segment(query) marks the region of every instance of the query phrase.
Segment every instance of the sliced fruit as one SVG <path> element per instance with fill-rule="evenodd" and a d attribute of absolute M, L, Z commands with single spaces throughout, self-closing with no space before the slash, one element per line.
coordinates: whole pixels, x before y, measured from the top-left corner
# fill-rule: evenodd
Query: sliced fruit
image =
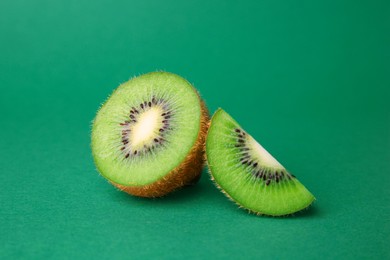
<path fill-rule="evenodd" d="M 224 110 L 220 109 L 215 112 L 212 118 L 206 141 L 206 152 L 208 165 L 213 179 L 223 192 L 226 195 L 242 207 L 254 213 L 275 216 L 288 215 L 296 212 L 308 207 L 315 199 L 313 195 L 269 153 L 251 136 L 245 132 L 241 126 L 228 114 Z"/>
<path fill-rule="evenodd" d="M 203 164 L 205 134 L 207 130 L 208 113 L 196 90 L 184 79 L 177 75 L 165 72 L 153 72 L 134 78 L 119 86 L 99 110 L 93 123 L 92 132 L 92 153 L 99 172 L 113 184 L 123 190 L 134 195 L 148 197 L 158 197 L 199 179 Z"/>

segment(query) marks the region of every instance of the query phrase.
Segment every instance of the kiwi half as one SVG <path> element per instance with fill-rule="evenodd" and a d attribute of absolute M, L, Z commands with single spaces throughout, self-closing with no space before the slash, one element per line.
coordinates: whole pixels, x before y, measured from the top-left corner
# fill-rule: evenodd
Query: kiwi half
<path fill-rule="evenodd" d="M 134 78 L 120 85 L 102 106 L 94 119 L 92 129 L 92 140 L 91 144 L 93 157 L 98 171 L 114 185 L 125 192 L 138 196 L 147 197 L 159 197 L 187 184 L 195 183 L 200 177 L 204 161 L 204 145 L 209 117 L 206 107 L 196 91 L 189 82 L 177 75 L 165 72 L 152 72 Z"/>
<path fill-rule="evenodd" d="M 313 195 L 299 182 L 295 176 L 291 174 L 250 135 L 246 133 L 236 121 L 222 109 L 218 109 L 212 117 L 206 140 L 206 154 L 209 167 L 212 178 L 225 195 L 242 207 L 254 213 L 274 216 L 278 216 L 291 214 L 301 210 L 309 206 L 315 199 Z"/>

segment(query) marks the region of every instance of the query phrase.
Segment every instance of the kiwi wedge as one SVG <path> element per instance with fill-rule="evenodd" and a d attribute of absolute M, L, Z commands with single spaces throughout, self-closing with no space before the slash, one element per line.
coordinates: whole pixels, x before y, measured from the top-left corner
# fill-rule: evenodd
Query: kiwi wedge
<path fill-rule="evenodd" d="M 100 108 L 93 122 L 91 138 L 91 145 L 93 158 L 98 171 L 115 186 L 124 191 L 133 195 L 144 197 L 160 197 L 180 187 L 194 183 L 199 179 L 204 162 L 204 146 L 209 116 L 206 108 L 198 93 L 189 82 L 177 75 L 166 72 L 152 72 L 134 78 L 120 85 Z"/>
<path fill-rule="evenodd" d="M 251 136 L 228 114 L 223 109 L 218 109 L 212 117 L 206 140 L 206 154 L 211 176 L 214 181 L 226 196 L 242 207 L 253 213 L 274 216 L 288 215 L 306 208 L 315 200 L 314 196 L 270 154 Z"/>

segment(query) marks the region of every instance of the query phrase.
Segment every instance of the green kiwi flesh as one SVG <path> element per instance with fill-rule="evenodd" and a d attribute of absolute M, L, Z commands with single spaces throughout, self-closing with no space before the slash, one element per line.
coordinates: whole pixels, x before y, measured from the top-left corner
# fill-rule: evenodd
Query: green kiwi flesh
<path fill-rule="evenodd" d="M 206 154 L 208 164 L 212 178 L 225 195 L 242 207 L 254 213 L 275 216 L 289 215 L 306 208 L 315 200 L 314 196 L 299 182 L 295 176 L 291 174 L 251 136 L 245 132 L 239 124 L 228 114 L 223 109 L 218 109 L 212 117 L 206 140 Z"/>
<path fill-rule="evenodd" d="M 146 197 L 158 197 L 199 178 L 202 169 L 204 153 L 204 142 L 208 117 L 206 109 L 197 92 L 189 82 L 177 75 L 165 72 L 152 72 L 134 78 L 120 85 L 112 94 L 99 110 L 93 122 L 91 146 L 95 163 L 99 172 L 113 184 L 123 190 L 134 195 Z"/>

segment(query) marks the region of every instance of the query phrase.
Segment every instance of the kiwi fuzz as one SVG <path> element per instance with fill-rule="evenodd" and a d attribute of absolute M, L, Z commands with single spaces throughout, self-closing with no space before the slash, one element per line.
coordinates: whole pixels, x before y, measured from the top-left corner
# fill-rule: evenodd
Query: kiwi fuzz
<path fill-rule="evenodd" d="M 120 190 L 132 195 L 142 197 L 161 197 L 181 187 L 197 183 L 200 179 L 205 160 L 205 141 L 209 123 L 209 113 L 204 102 L 199 97 L 201 108 L 200 129 L 196 140 L 189 153 L 181 163 L 169 173 L 159 180 L 150 184 L 142 186 L 126 186 L 111 181 L 109 182 Z"/>

